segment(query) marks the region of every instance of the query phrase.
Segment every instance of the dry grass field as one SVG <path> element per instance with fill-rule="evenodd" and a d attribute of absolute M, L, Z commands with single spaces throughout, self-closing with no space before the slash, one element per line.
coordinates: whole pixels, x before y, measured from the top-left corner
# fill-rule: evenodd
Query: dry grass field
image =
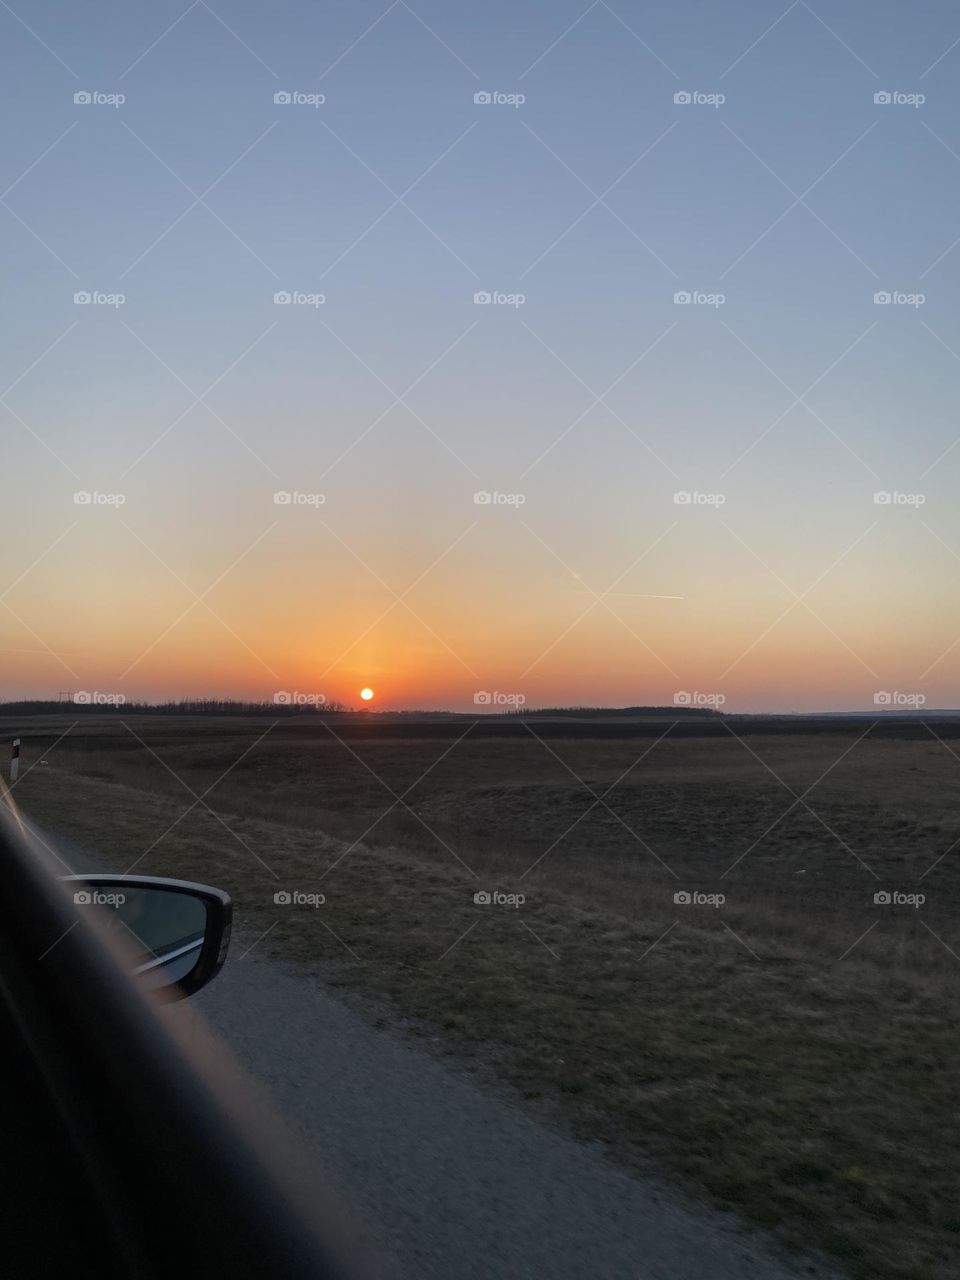
<path fill-rule="evenodd" d="M 339 722 L 194 722 L 145 716 L 122 725 L 117 718 L 83 721 L 32 767 L 67 725 L 39 721 L 24 739 L 24 771 L 14 796 L 29 818 L 104 855 L 116 869 L 202 878 L 230 890 L 238 906 L 237 958 L 250 946 L 299 962 L 325 982 L 386 994 L 400 1010 L 479 1050 L 542 1106 L 561 1106 L 570 1123 L 608 1143 L 613 1157 L 642 1164 L 650 1160 L 797 1247 L 826 1249 L 854 1276 L 909 1280 L 957 1275 L 960 1266 L 960 740 L 944 722 L 903 735 L 867 735 L 867 723 L 817 733 L 755 732 L 740 724 L 717 736 L 673 736 L 668 720 L 633 735 L 586 736 L 532 722 L 504 736 L 478 736 L 465 721 L 436 734 L 397 733 L 388 724 L 348 733 Z M 276 894 L 325 895 L 322 906 L 276 900 Z M 477 892 L 513 896 L 513 901 L 474 902 Z"/>

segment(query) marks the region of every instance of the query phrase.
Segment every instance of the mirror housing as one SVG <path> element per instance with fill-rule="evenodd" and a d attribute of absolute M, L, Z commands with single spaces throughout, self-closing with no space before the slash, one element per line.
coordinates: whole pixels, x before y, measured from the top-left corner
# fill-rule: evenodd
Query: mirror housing
<path fill-rule="evenodd" d="M 225 961 L 232 927 L 232 903 L 228 893 L 202 884 L 160 877 L 95 873 L 62 877 L 69 890 L 72 885 L 74 902 L 78 908 L 96 907 L 97 924 L 121 939 L 121 948 L 134 954 L 130 973 L 166 1002 L 186 998 L 213 980 Z"/>

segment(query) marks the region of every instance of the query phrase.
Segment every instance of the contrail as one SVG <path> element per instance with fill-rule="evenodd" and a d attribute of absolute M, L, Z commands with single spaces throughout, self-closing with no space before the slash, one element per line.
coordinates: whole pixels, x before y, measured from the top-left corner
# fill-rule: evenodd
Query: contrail
<path fill-rule="evenodd" d="M 686 600 L 685 596 L 648 593 L 630 593 L 613 591 L 609 592 L 595 593 L 588 590 L 578 589 L 562 589 L 566 592 L 581 594 L 596 595 L 598 599 L 602 599 L 608 596 L 613 596 L 642 599 L 659 599 Z"/>

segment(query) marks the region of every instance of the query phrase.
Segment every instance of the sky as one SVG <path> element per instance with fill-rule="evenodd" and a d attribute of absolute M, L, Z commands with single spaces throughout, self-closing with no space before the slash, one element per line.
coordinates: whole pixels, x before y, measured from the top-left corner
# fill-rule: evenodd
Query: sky
<path fill-rule="evenodd" d="M 378 708 L 699 703 L 744 711 L 960 706 L 959 313 L 955 304 L 960 266 L 960 11 L 948 3 L 838 2 L 502 3 L 128 0 L 92 5 L 17 0 L 0 8 L 5 121 L 0 143 L 0 502 L 0 696 L 323 698 L 355 704 L 367 685 Z"/>

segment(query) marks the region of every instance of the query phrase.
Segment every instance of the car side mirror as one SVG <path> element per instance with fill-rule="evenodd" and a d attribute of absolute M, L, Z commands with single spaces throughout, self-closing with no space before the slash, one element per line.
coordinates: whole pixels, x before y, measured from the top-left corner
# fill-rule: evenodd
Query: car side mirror
<path fill-rule="evenodd" d="M 233 908 L 229 895 L 220 890 L 200 884 L 167 878 L 98 874 L 63 877 L 78 909 L 95 912 L 98 923 L 120 941 L 121 949 L 130 956 L 130 972 L 140 982 L 169 1001 L 190 996 L 213 979 L 222 967 L 229 944 Z"/>

